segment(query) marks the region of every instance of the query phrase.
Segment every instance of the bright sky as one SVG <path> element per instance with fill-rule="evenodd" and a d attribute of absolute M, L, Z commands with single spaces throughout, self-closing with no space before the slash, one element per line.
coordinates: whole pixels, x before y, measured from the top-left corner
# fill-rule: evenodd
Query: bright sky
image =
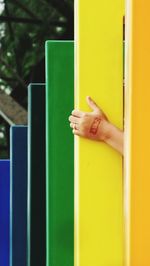
<path fill-rule="evenodd" d="M 3 37 L 4 37 L 4 24 L 2 23 L 0 23 L 0 38 Z M 2 13 L 4 9 L 4 5 L 3 0 L 0 0 L 0 16 L 1 14 Z M 0 46 L 1 48 L 1 44 L 0 42 Z"/>
<path fill-rule="evenodd" d="M 0 14 L 1 14 L 4 8 L 4 5 L 2 1 L 0 1 Z"/>

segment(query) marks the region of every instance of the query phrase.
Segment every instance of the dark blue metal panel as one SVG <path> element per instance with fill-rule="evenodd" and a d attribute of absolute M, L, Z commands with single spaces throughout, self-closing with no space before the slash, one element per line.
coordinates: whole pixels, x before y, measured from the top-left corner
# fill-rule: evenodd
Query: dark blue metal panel
<path fill-rule="evenodd" d="M 10 188 L 11 207 L 10 222 L 11 233 L 10 246 L 10 266 L 27 266 L 27 126 L 12 126 L 10 133 L 10 154 L 11 158 L 10 167 L 11 167 L 10 176 L 11 183 Z"/>
<path fill-rule="evenodd" d="M 0 266 L 9 266 L 9 231 L 10 207 L 10 161 L 8 160 L 0 160 Z"/>

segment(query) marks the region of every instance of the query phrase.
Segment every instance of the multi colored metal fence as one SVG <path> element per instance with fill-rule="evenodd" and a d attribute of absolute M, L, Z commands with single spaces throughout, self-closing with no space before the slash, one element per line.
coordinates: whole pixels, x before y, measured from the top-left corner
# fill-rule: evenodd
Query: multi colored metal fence
<path fill-rule="evenodd" d="M 150 19 L 149 12 L 150 4 L 148 0 L 127 0 L 125 13 L 125 0 L 111 0 L 105 1 L 97 0 L 93 3 L 83 0 L 75 0 L 75 41 L 46 41 L 46 84 L 30 84 L 28 88 L 28 126 L 12 126 L 10 133 L 10 160 L 0 160 L 0 266 L 150 266 L 149 248 L 150 244 L 149 185 L 150 170 L 149 165 L 149 137 L 150 133 L 149 120 L 149 88 L 150 42 L 149 31 Z M 76 136 L 74 146 L 74 139 L 67 119 L 74 108 L 88 112 L 92 111 L 87 107 L 86 98 L 89 94 L 107 114 L 110 121 L 124 132 L 124 162 L 121 155 L 103 142 L 93 141 Z M 124 64 L 125 66 L 125 88 L 123 87 L 124 81 Z M 124 42 L 125 44 L 125 62 L 124 59 Z M 126 30 L 124 41 L 124 26 Z"/>

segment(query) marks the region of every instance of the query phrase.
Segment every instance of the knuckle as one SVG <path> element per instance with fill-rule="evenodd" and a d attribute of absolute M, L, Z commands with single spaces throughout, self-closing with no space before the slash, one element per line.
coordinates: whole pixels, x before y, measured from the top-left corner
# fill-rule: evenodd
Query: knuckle
<path fill-rule="evenodd" d="M 73 134 L 76 135 L 76 131 L 77 130 L 73 129 Z"/>
<path fill-rule="evenodd" d="M 84 126 L 84 119 L 81 119 L 79 123 L 79 127 L 82 129 Z"/>
<path fill-rule="evenodd" d="M 83 120 L 81 118 L 78 123 L 79 126 L 82 126 Z"/>

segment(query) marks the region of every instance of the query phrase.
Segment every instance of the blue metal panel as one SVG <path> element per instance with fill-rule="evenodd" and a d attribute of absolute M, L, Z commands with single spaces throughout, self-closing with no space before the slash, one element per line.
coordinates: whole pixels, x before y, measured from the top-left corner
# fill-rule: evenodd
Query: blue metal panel
<path fill-rule="evenodd" d="M 10 210 L 10 161 L 8 160 L 0 160 L 0 266 L 9 266 L 9 228 Z"/>
<path fill-rule="evenodd" d="M 10 242 L 10 266 L 26 266 L 27 260 L 27 126 L 15 126 L 11 128 L 10 135 L 10 155 L 11 157 L 10 168 L 11 166 L 10 177 L 11 182 L 10 185 L 11 211 L 10 218 L 11 237 Z"/>

